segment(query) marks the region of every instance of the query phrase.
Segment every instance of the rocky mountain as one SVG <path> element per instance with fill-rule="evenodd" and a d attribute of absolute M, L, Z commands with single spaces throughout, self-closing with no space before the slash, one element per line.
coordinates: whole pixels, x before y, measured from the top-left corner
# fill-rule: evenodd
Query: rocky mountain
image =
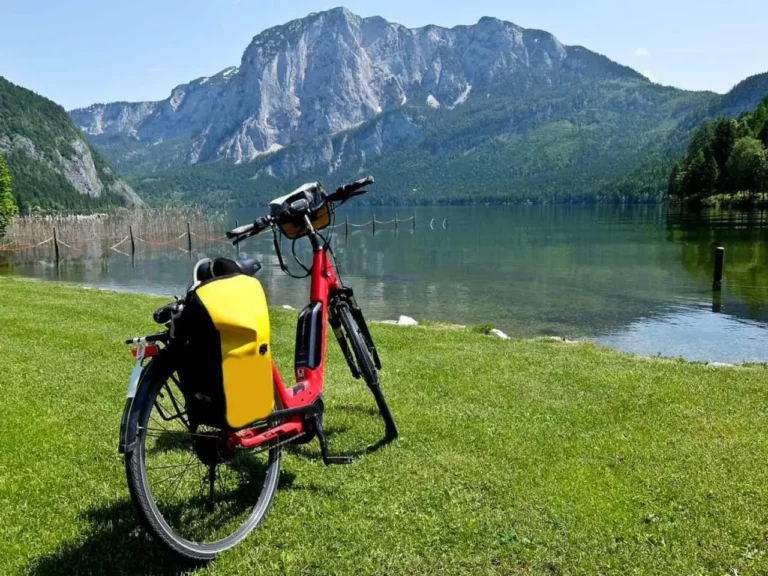
<path fill-rule="evenodd" d="M 665 153 L 670 135 L 695 111 L 708 110 L 718 96 L 711 93 L 694 93 L 656 85 L 635 71 L 582 47 L 562 45 L 552 34 L 485 17 L 472 26 L 407 28 L 379 17 L 361 18 L 340 7 L 275 27 L 256 36 L 244 52 L 239 66 L 174 88 L 168 99 L 158 102 L 97 104 L 69 112 L 76 124 L 97 147 L 149 197 L 173 195 L 219 201 L 235 197 L 246 200 L 255 188 L 265 195 L 307 177 L 318 178 L 331 174 L 340 179 L 365 171 L 375 172 L 388 191 L 387 201 L 478 199 L 574 199 L 574 194 L 605 195 L 615 180 L 627 177 Z M 663 186 L 646 186 L 642 194 L 659 194 Z"/>
<path fill-rule="evenodd" d="M 111 169 L 98 152 L 94 151 L 75 127 L 63 108 L 33 92 L 15 85 L 0 76 L 0 152 L 6 159 L 12 175 L 14 196 L 21 210 L 26 211 L 37 208 L 74 210 L 112 206 L 134 206 L 142 203 L 133 190 Z"/>

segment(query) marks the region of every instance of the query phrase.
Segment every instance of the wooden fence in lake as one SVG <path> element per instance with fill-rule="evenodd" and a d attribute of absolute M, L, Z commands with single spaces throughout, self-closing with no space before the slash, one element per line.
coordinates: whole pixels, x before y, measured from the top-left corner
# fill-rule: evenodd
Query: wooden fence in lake
<path fill-rule="evenodd" d="M 110 220 L 111 216 L 104 216 L 103 221 L 92 217 L 34 218 L 22 218 L 15 221 L 5 242 L 0 245 L 0 263 L 11 258 L 16 262 L 33 261 L 49 261 L 58 266 L 62 261 L 91 258 L 102 258 L 110 254 L 132 257 L 159 250 L 178 250 L 191 255 L 195 250 L 217 243 L 229 243 L 225 235 L 217 232 L 225 229 L 226 217 L 220 213 L 213 216 L 197 213 L 189 220 L 180 220 L 177 215 L 162 212 L 150 218 L 119 218 L 117 222 Z M 373 212 L 368 222 L 351 222 L 348 216 L 330 227 L 337 235 L 343 233 L 345 237 L 358 230 L 369 228 L 374 236 L 378 230 L 405 230 L 415 232 L 417 224 L 415 211 L 409 218 L 401 218 L 397 215 L 391 220 L 378 220 Z M 448 229 L 448 219 L 431 218 L 428 223 L 429 230 Z"/>

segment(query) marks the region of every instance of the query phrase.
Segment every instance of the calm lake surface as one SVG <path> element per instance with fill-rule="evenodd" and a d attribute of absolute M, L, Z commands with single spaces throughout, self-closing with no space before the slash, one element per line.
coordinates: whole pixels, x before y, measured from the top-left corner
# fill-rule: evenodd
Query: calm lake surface
<path fill-rule="evenodd" d="M 723 362 L 768 361 L 768 227 L 765 214 L 716 212 L 686 216 L 661 206 L 521 206 L 513 207 L 416 207 L 416 231 L 410 222 L 382 225 L 350 228 L 345 238 L 344 217 L 357 224 L 371 219 L 370 209 L 340 211 L 332 244 L 341 264 L 342 279 L 356 290 L 358 300 L 370 319 L 396 319 L 401 313 L 418 319 L 468 324 L 491 324 L 514 337 L 559 336 L 572 339 L 591 339 L 603 345 L 634 353 Z M 191 257 L 173 246 L 136 255 L 133 267 L 130 258 L 110 250 L 92 252 L 90 257 L 65 260 L 57 271 L 45 256 L 31 262 L 0 261 L 0 273 L 157 294 L 181 294 L 189 281 L 194 260 L 207 256 L 235 254 L 234 249 L 222 242 L 197 245 Z M 271 234 L 244 243 L 240 254 L 261 258 L 265 268 L 259 275 L 272 305 L 304 306 L 308 296 L 308 281 L 291 279 L 280 272 L 272 249 Z M 719 300 L 712 295 L 714 247 L 726 247 L 726 278 Z M 377 220 L 409 217 L 414 209 L 375 208 Z M 231 223 L 244 222 L 264 212 L 258 208 L 227 215 Z M 294 271 L 301 271 L 290 258 L 290 243 L 283 244 Z"/>

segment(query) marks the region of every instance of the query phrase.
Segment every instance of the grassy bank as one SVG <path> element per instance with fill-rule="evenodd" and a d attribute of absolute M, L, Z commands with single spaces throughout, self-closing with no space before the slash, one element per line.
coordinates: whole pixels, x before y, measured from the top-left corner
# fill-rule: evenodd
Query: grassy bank
<path fill-rule="evenodd" d="M 764 367 L 714 368 L 677 361 L 641 359 L 590 346 L 526 341 L 503 341 L 461 329 L 374 327 L 385 365 L 382 378 L 403 436 L 396 443 L 358 459 L 352 466 L 327 469 L 314 457 L 317 445 L 285 454 L 280 489 L 267 522 L 245 542 L 198 572 L 216 574 L 363 574 L 768 573 L 768 425 L 768 371 Z M 118 424 L 131 360 L 121 338 L 152 331 L 150 313 L 161 299 L 0 278 L 0 574 L 153 573 L 180 569 L 138 529 L 127 492 L 121 460 L 116 452 Z M 358 450 L 376 441 L 382 431 L 367 390 L 349 376 L 338 353 L 331 347 L 326 422 L 335 452 Z M 273 321 L 278 364 L 289 373 L 295 313 L 275 310 Z"/>

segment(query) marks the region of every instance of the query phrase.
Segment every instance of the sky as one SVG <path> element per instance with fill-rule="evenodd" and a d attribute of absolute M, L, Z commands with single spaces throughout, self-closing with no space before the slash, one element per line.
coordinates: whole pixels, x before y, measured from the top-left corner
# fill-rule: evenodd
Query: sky
<path fill-rule="evenodd" d="M 315 1 L 297 0 L 0 0 L 0 76 L 33 90 L 70 109 L 100 102 L 166 99 L 173 87 L 237 64 L 250 39 L 264 29 L 318 11 L 341 5 L 362 16 L 378 15 L 413 28 L 430 24 L 449 26 L 475 23 L 481 16 L 494 16 L 528 28 L 537 28 L 553 33 L 563 44 L 579 44 L 632 67 L 660 83 L 695 90 L 726 91 L 749 75 L 768 71 L 768 0 L 717 1 L 711 0 L 526 0 L 388 0 L 381 2 L 354 0 Z"/>

